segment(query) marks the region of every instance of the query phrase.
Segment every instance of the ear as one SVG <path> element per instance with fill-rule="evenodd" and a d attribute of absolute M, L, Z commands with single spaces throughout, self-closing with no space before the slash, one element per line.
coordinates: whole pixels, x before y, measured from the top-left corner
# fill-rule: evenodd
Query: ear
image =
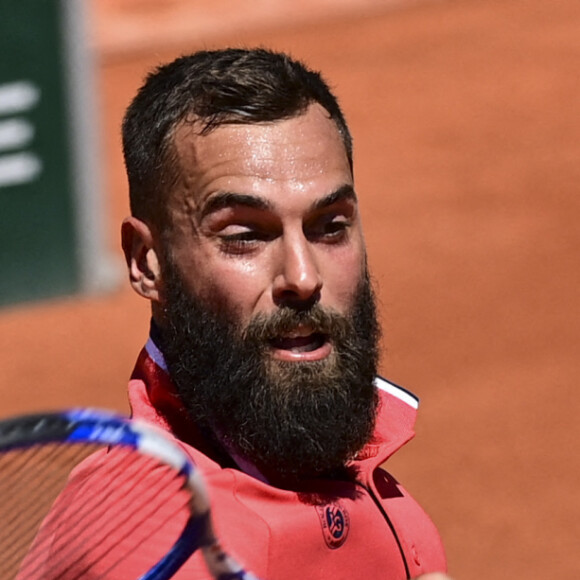
<path fill-rule="evenodd" d="M 161 281 L 160 266 L 151 231 L 148 225 L 133 216 L 129 216 L 123 220 L 121 232 L 122 245 L 127 265 L 131 285 L 138 294 L 154 302 L 159 302 L 159 290 Z"/>

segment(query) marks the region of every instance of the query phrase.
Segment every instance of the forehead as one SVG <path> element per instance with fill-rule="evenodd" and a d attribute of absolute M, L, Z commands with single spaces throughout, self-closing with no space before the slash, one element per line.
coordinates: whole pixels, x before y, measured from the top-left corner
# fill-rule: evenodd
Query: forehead
<path fill-rule="evenodd" d="M 216 192 L 232 192 L 282 198 L 283 191 L 308 192 L 318 191 L 322 195 L 345 184 L 352 184 L 352 176 L 344 143 L 335 123 L 320 105 L 314 104 L 299 116 L 270 123 L 246 124 L 224 124 L 206 135 L 200 135 L 201 126 L 197 123 L 183 123 L 175 131 L 174 144 L 178 165 L 179 177 L 173 201 L 188 199 L 188 204 L 202 205 L 206 199 Z"/>

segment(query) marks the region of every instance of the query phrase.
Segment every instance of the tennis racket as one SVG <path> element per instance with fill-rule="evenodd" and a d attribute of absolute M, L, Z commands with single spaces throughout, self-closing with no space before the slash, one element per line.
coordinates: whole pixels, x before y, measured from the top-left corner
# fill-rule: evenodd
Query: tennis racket
<path fill-rule="evenodd" d="M 222 550 L 213 530 L 207 493 L 199 471 L 179 445 L 157 429 L 143 423 L 106 412 L 87 409 L 77 409 L 64 412 L 29 415 L 0 421 L 0 577 L 4 580 L 67 580 L 86 578 L 161 580 L 171 578 L 197 548 L 202 551 L 211 575 L 219 579 L 258 580 Z"/>

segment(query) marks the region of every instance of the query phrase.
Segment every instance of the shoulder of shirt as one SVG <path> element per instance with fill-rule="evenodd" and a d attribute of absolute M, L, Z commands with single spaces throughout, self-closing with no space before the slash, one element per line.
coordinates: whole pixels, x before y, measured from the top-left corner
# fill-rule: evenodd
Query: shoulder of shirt
<path fill-rule="evenodd" d="M 375 385 L 380 391 L 397 399 L 414 409 L 417 410 L 419 406 L 419 398 L 408 390 L 380 376 L 376 376 L 374 381 Z"/>

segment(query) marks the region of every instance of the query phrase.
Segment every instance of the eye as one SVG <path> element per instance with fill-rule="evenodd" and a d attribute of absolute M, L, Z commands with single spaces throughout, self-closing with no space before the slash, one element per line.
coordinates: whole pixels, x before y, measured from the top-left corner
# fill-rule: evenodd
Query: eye
<path fill-rule="evenodd" d="M 324 228 L 324 233 L 328 236 L 332 236 L 344 232 L 350 225 L 350 223 L 344 220 L 336 220 L 326 224 Z"/>
<path fill-rule="evenodd" d="M 264 242 L 270 240 L 274 236 L 270 233 L 251 226 L 229 226 L 218 235 L 221 249 L 224 253 L 239 254 L 250 252 L 258 248 Z"/>
<path fill-rule="evenodd" d="M 335 243 L 343 241 L 346 237 L 349 229 L 352 225 L 352 221 L 343 215 L 330 214 L 320 218 L 305 228 L 305 233 L 310 240 L 324 242 Z"/>

